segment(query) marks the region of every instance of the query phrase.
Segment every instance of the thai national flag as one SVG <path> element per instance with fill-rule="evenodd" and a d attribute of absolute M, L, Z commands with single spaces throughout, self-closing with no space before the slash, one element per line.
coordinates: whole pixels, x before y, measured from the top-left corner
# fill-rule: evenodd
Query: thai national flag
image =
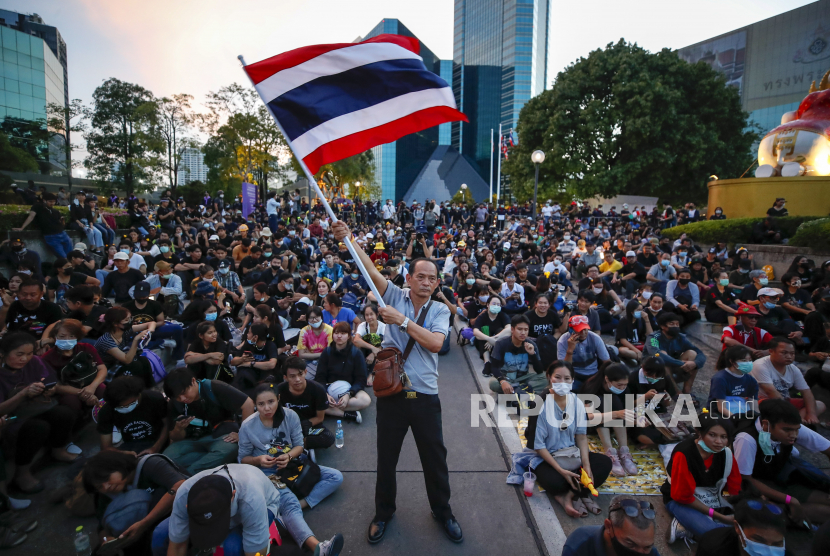
<path fill-rule="evenodd" d="M 295 156 L 304 160 L 312 173 L 316 173 L 320 166 L 360 153 L 374 146 L 394 141 L 405 135 L 451 121 L 469 121 L 457 108 L 451 87 L 437 75 L 427 70 L 419 54 L 420 44 L 416 38 L 385 34 L 362 42 L 311 46 L 290 51 L 244 67 L 259 94 L 273 112 L 291 142 Z"/>

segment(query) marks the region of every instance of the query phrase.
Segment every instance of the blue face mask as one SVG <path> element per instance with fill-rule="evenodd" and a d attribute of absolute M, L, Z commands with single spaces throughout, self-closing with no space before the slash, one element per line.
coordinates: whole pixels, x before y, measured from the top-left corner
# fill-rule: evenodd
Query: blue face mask
<path fill-rule="evenodd" d="M 716 451 L 712 449 L 702 440 L 698 442 L 698 446 L 706 452 L 711 454 L 715 454 L 720 452 L 724 448 L 721 448 L 721 450 Z"/>
<path fill-rule="evenodd" d="M 642 312 L 640 311 L 635 311 L 633 314 L 634 318 L 637 319 L 641 319 L 642 317 Z"/>
<path fill-rule="evenodd" d="M 161 253 L 168 253 L 170 249 L 169 248 L 168 246 L 162 246 L 159 248 Z"/>
<path fill-rule="evenodd" d="M 654 378 L 650 377 L 646 377 L 647 382 L 650 384 L 654 384 L 658 382 L 663 379 L 660 377 Z"/>
<path fill-rule="evenodd" d="M 218 315 L 217 311 L 212 313 L 209 313 L 205 314 L 205 320 L 210 321 L 215 321 Z"/>
<path fill-rule="evenodd" d="M 670 263 L 670 261 L 669 260 L 661 260 L 660 262 L 663 267 L 668 267 Z"/>
<path fill-rule="evenodd" d="M 119 413 L 124 414 L 130 413 L 131 412 L 136 408 L 138 404 L 138 400 L 137 400 L 127 406 L 121 407 L 115 407 L 114 410 Z"/>
<path fill-rule="evenodd" d="M 625 389 L 621 389 L 616 387 L 611 384 L 608 385 L 610 391 L 615 394 L 619 395 L 625 392 Z"/>
<path fill-rule="evenodd" d="M 785 546 L 777 547 L 772 546 L 749 540 L 746 536 L 739 524 L 738 526 L 741 534 L 741 539 L 745 545 L 744 550 L 751 556 L 784 556 L 785 552 Z"/>
<path fill-rule="evenodd" d="M 771 302 L 765 302 L 764 305 L 767 309 L 771 309 L 776 307 L 776 304 Z"/>
<path fill-rule="evenodd" d="M 71 350 L 75 347 L 77 343 L 77 339 L 57 339 L 55 343 L 56 347 L 61 350 L 66 351 Z"/>
<path fill-rule="evenodd" d="M 758 441 L 759 446 L 766 457 L 771 457 L 775 455 L 775 452 L 772 446 L 771 436 L 769 432 L 763 431 L 759 432 Z"/>
<path fill-rule="evenodd" d="M 752 371 L 753 363 L 749 361 L 741 361 L 737 362 L 736 366 L 739 371 L 744 374 L 748 374 Z"/>

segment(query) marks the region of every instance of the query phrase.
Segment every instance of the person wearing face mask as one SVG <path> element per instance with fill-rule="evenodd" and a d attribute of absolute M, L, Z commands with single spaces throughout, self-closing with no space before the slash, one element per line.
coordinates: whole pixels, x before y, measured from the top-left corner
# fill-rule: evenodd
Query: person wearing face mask
<path fill-rule="evenodd" d="M 229 260 L 221 260 L 215 273 L 215 278 L 221 290 L 225 295 L 226 303 L 229 299 L 232 304 L 230 314 L 233 319 L 237 320 L 241 308 L 245 305 L 246 299 L 246 295 L 240 279 L 237 273 L 231 270 L 231 264 Z"/>
<path fill-rule="evenodd" d="M 721 352 L 716 366 L 718 370 L 710 381 L 709 396 L 707 406 L 713 414 L 719 414 L 726 418 L 739 418 L 744 416 L 748 413 L 753 414 L 757 409 L 757 404 L 759 388 L 756 379 L 750 375 L 753 366 L 751 350 L 741 345 L 732 345 Z"/>
<path fill-rule="evenodd" d="M 732 527 L 734 520 L 731 506 L 722 495 L 725 489 L 733 496 L 740 494 L 742 483 L 741 470 L 728 444 L 735 431 L 732 425 L 726 418 L 701 413 L 698 417 L 698 438 L 691 437 L 682 441 L 673 448 L 670 463 L 666 466 L 668 477 L 661 489 L 666 508 L 673 517 L 665 538 L 669 544 L 681 539 L 696 540 L 709 531 L 721 527 Z"/>
<path fill-rule="evenodd" d="M 706 304 L 704 312 L 707 321 L 720 324 L 734 324 L 737 307 L 737 299 L 738 295 L 735 289 L 729 287 L 729 276 L 726 271 L 720 270 L 712 273 L 712 275 L 715 285 L 707 290 L 705 296 Z"/>
<path fill-rule="evenodd" d="M 788 338 L 793 341 L 796 345 L 800 346 L 804 344 L 802 328 L 792 319 L 787 311 L 778 305 L 783 293 L 780 289 L 766 287 L 758 291 L 758 299 L 759 303 L 756 307 L 760 315 L 758 323 L 758 326 L 769 332 L 774 336 L 780 336 Z"/>
<path fill-rule="evenodd" d="M 491 351 L 497 340 L 509 336 L 511 332 L 510 319 L 502 310 L 503 300 L 497 295 L 491 295 L 486 302 L 487 310 L 480 313 L 472 323 L 474 339 L 474 344 L 484 362 L 484 368 L 482 372 L 483 376 L 491 376 Z"/>
<path fill-rule="evenodd" d="M 682 394 L 691 394 L 692 388 L 697 372 L 705 366 L 706 358 L 704 353 L 688 339 L 686 335 L 681 333 L 680 329 L 681 317 L 672 313 L 663 313 L 656 322 L 661 329 L 647 338 L 645 348 L 646 355 L 653 356 L 659 353 L 665 364 L 671 371 L 676 383 L 683 383 Z"/>
<path fill-rule="evenodd" d="M 341 285 L 340 291 L 344 294 L 350 292 L 358 298 L 364 297 L 369 289 L 367 282 L 361 274 L 356 264 L 351 266 L 349 273 L 345 275 L 344 279 Z"/>
<path fill-rule="evenodd" d="M 644 314 L 641 304 L 636 299 L 626 303 L 625 313 L 620 320 L 616 328 L 615 337 L 615 344 L 618 348 L 620 357 L 637 362 L 642 361 L 645 339 L 653 333 L 649 319 Z"/>
<path fill-rule="evenodd" d="M 646 277 L 647 281 L 651 284 L 653 290 L 659 293 L 665 293 L 668 281 L 676 279 L 677 275 L 677 270 L 671 264 L 671 256 L 667 253 L 661 253 L 659 264 L 652 266 L 649 270 Z"/>
<path fill-rule="evenodd" d="M 803 285 L 804 283 L 801 276 L 796 273 L 788 272 L 783 275 L 781 279 L 784 286 L 784 290 L 781 299 L 781 305 L 790 315 L 792 319 L 802 323 L 805 317 L 816 309 L 809 292 Z"/>
<path fill-rule="evenodd" d="M 734 520 L 731 527 L 719 527 L 702 535 L 698 541 L 697 556 L 793 556 L 793 553 L 786 548 L 785 535 L 787 525 L 785 512 L 780 506 L 752 493 L 743 492 L 739 501 L 734 502 Z M 824 541 L 821 552 L 812 552 L 816 556 L 823 554 L 827 545 Z M 819 541 L 817 533 L 814 541 Z"/>
<path fill-rule="evenodd" d="M 79 285 L 100 286 L 99 280 L 75 271 L 74 267 L 65 258 L 57 258 L 54 263 L 54 267 L 57 271 L 56 276 L 48 278 L 46 291 L 48 300 L 57 303 L 65 312 L 66 308 L 64 297 L 67 291 L 71 288 Z"/>
<path fill-rule="evenodd" d="M 251 396 L 254 389 L 259 383 L 276 381 L 276 374 L 278 359 L 278 349 L 275 343 L 268 339 L 268 328 L 262 324 L 252 324 L 240 344 L 233 346 L 229 363 L 237 368 L 233 384 L 236 388 Z"/>
<path fill-rule="evenodd" d="M 612 498 L 609 507 L 609 514 L 602 525 L 581 527 L 573 531 L 568 537 L 563 547 L 562 556 L 660 556 L 653 544 L 656 530 L 654 507 L 650 502 L 636 500 L 627 495 L 619 495 Z"/>
<path fill-rule="evenodd" d="M 698 309 L 700 302 L 700 295 L 698 286 L 691 281 L 691 271 L 687 268 L 680 268 L 677 273 L 677 279 L 669 281 L 666 287 L 666 298 L 670 303 L 674 305 L 674 311 L 681 319 L 681 326 L 686 326 L 702 318 Z"/>
<path fill-rule="evenodd" d="M 761 270 L 752 270 L 749 274 L 750 283 L 745 286 L 742 290 L 739 299 L 744 303 L 755 306 L 759 305 L 758 292 L 763 288 L 767 287 L 769 280 L 765 271 Z"/>
<path fill-rule="evenodd" d="M 298 352 L 298 356 L 306 361 L 307 365 L 307 375 L 309 379 L 314 379 L 316 374 L 318 359 L 325 348 L 332 342 L 333 328 L 329 325 L 323 322 L 323 311 L 321 307 L 315 306 L 309 308 L 306 314 L 306 321 L 308 325 L 302 328 L 299 333 L 297 346 Z"/>
<path fill-rule="evenodd" d="M 742 291 L 744 287 L 752 283 L 749 275 L 752 270 L 753 263 L 752 260 L 746 259 L 739 259 L 734 262 L 733 269 L 729 274 L 730 286 Z M 737 256 L 733 258 L 737 260 Z"/>
<path fill-rule="evenodd" d="M 104 396 L 105 403 L 101 407 L 97 416 L 96 429 L 100 436 L 101 450 L 114 450 L 133 453 L 140 456 L 145 454 L 160 453 L 167 444 L 169 431 L 166 422 L 168 409 L 166 400 L 161 393 L 154 390 L 146 390 L 142 380 L 132 376 L 122 376 L 112 380 L 107 386 Z M 124 442 L 116 449 L 113 445 L 113 433 L 119 433 Z"/>
<path fill-rule="evenodd" d="M 20 262 L 26 261 L 34 270 L 35 276 L 41 276 L 41 260 L 40 256 L 36 251 L 27 249 L 24 241 L 21 237 L 13 235 L 11 239 L 6 239 L 0 242 L 0 264 L 4 264 L 11 268 L 17 268 Z"/>
<path fill-rule="evenodd" d="M 818 524 L 830 520 L 830 479 L 822 472 L 800 458 L 796 443 L 803 449 L 830 455 L 830 441 L 804 425 L 798 410 L 784 399 L 766 399 L 759 404 L 760 413 L 750 428 L 736 435 L 733 445 L 735 456 L 741 475 L 768 501 L 783 507 L 792 523 L 800 525 L 806 520 Z"/>
<path fill-rule="evenodd" d="M 578 313 L 569 318 L 568 325 L 568 331 L 561 335 L 557 343 L 557 358 L 573 364 L 575 374 L 575 390 L 579 390 L 583 382 L 587 380 L 596 373 L 600 365 L 611 359 L 602 337 L 590 330 L 589 318 Z"/>
<path fill-rule="evenodd" d="M 767 346 L 774 336 L 765 330 L 756 326 L 761 315 L 754 307 L 740 303 L 736 311 L 739 322 L 724 328 L 721 340 L 724 350 L 732 346 L 744 346 L 748 348 L 754 360 L 770 355 Z"/>
<path fill-rule="evenodd" d="M 231 375 L 225 372 L 220 372 L 220 366 L 228 362 L 229 344 L 220 338 L 215 320 L 205 320 L 197 324 L 195 332 L 197 337 L 190 345 L 184 356 L 184 362 L 199 380 L 206 378 L 222 380 L 230 383 Z M 214 316 L 218 313 L 210 313 Z"/>
<path fill-rule="evenodd" d="M 581 466 L 597 487 L 604 483 L 611 471 L 611 461 L 606 455 L 589 451 L 587 440 L 587 417 L 584 405 L 572 391 L 573 371 L 566 362 L 555 361 L 548 366 L 546 373 L 548 382 L 546 391 L 540 394 L 543 407 L 540 413 L 529 416 L 525 435 L 528 440 L 527 448 L 535 450 L 536 456 L 531 461 L 529 467 L 536 475 L 538 483 L 558 502 L 570 517 L 586 517 L 589 511 L 597 515 L 602 511 L 594 501 L 586 487 L 579 482 Z"/>

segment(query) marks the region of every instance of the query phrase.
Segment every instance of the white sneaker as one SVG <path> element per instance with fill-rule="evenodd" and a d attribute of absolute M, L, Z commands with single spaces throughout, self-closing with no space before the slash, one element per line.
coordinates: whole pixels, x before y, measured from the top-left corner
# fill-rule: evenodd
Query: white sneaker
<path fill-rule="evenodd" d="M 338 556 L 342 550 L 344 545 L 344 540 L 342 535 L 338 533 L 330 539 L 320 543 L 315 547 L 314 556 Z"/>
<path fill-rule="evenodd" d="M 692 534 L 681 525 L 676 518 L 673 518 L 671 523 L 666 532 L 666 541 L 668 545 L 682 539 L 691 540 Z"/>
<path fill-rule="evenodd" d="M 112 445 L 116 445 L 122 442 L 122 436 L 118 429 L 114 427 L 113 429 L 112 438 Z"/>
<path fill-rule="evenodd" d="M 70 442 L 65 448 L 65 450 L 69 453 L 74 455 L 78 455 L 82 454 L 82 449 L 73 443 Z"/>
<path fill-rule="evenodd" d="M 356 415 L 356 419 L 355 419 L 357 424 L 361 424 L 362 422 L 362 416 L 360 411 L 355 411 Z"/>

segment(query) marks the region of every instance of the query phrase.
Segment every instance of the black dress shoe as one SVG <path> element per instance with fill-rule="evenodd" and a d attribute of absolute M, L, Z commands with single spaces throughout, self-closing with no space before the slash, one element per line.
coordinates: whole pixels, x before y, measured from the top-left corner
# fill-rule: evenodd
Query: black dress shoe
<path fill-rule="evenodd" d="M 379 521 L 375 520 L 371 522 L 367 535 L 367 539 L 370 544 L 374 544 L 379 543 L 382 539 L 385 533 L 388 521 Z"/>
<path fill-rule="evenodd" d="M 441 523 L 448 538 L 455 543 L 459 543 L 463 541 L 463 535 L 462 530 L 456 519 L 454 517 L 447 520 L 441 519 L 432 512 L 433 519 Z"/>

